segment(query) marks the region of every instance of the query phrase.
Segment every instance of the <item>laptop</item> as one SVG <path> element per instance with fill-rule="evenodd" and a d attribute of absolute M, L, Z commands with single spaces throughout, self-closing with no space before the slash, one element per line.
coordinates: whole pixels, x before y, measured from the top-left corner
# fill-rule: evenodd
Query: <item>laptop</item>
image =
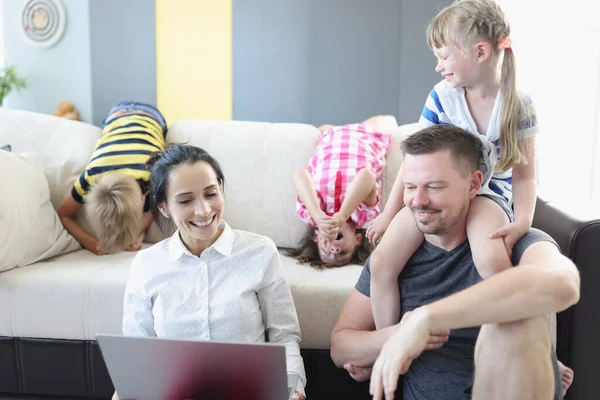
<path fill-rule="evenodd" d="M 266 343 L 234 343 L 211 341 L 179 340 L 150 337 L 130 337 L 118 335 L 98 334 L 97 339 L 111 379 L 120 399 L 151 400 L 175 400 L 194 399 L 227 400 L 249 399 L 264 400 L 291 400 L 297 384 L 298 375 L 286 373 L 285 346 Z"/>

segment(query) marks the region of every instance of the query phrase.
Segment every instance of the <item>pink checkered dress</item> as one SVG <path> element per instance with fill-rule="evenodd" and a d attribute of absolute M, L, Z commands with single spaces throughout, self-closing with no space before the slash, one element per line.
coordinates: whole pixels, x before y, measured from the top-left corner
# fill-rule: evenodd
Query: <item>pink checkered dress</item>
<path fill-rule="evenodd" d="M 355 224 L 357 228 L 366 228 L 369 222 L 379 214 L 379 200 L 381 196 L 381 185 L 382 173 L 386 163 L 385 156 L 391 145 L 391 133 L 375 132 L 372 127 L 364 124 L 352 124 L 331 128 L 321 135 L 317 144 L 317 150 L 311 159 L 307 168 L 320 201 L 321 208 L 327 215 L 332 215 L 339 210 L 349 185 L 361 169 L 368 168 L 376 175 L 378 197 L 376 205 L 370 206 L 361 203 L 357 209 L 353 212 L 350 218 Z M 316 225 L 304 204 L 297 199 L 296 207 L 298 214 L 303 221 L 312 226 Z"/>

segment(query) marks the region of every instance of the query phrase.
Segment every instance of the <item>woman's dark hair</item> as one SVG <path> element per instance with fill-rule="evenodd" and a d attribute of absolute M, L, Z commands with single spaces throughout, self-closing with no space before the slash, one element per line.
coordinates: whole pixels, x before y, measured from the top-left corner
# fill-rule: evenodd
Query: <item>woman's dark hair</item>
<path fill-rule="evenodd" d="M 314 240 L 314 234 L 317 228 L 315 227 L 310 227 L 307 235 L 301 240 L 297 249 L 288 250 L 285 254 L 296 259 L 301 263 L 306 263 L 318 269 L 336 268 L 351 264 L 359 264 L 363 266 L 373 249 L 373 245 L 365 238 L 366 230 L 364 229 L 356 229 L 356 233 L 359 233 L 362 237 L 361 244 L 356 246 L 351 259 L 347 264 L 336 264 L 323 262 L 320 257 L 318 245 Z"/>
<path fill-rule="evenodd" d="M 197 162 L 205 162 L 210 165 L 216 175 L 218 183 L 222 191 L 224 191 L 225 178 L 220 165 L 216 159 L 203 149 L 195 146 L 189 145 L 172 144 L 163 151 L 152 154 L 146 163 L 146 169 L 151 173 L 150 198 L 150 207 L 154 220 L 159 226 L 165 235 L 173 230 L 170 221 L 165 219 L 158 208 L 158 204 L 166 202 L 170 175 L 174 169 L 183 164 L 194 164 Z"/>

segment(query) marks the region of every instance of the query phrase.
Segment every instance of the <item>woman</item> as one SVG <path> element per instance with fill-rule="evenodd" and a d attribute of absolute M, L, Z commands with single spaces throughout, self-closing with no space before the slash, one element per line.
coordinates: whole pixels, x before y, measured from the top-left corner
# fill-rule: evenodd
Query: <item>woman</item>
<path fill-rule="evenodd" d="M 303 363 L 299 348 L 300 330 L 295 308 L 289 288 L 283 276 L 276 246 L 269 238 L 248 232 L 231 229 L 222 218 L 224 210 L 224 176 L 218 162 L 201 148 L 185 145 L 173 145 L 166 150 L 156 153 L 147 163 L 151 175 L 152 215 L 157 222 L 163 217 L 172 220 L 178 229 L 171 237 L 139 252 L 133 261 L 124 299 L 123 334 L 133 336 L 154 336 L 171 338 L 249 342 L 271 342 L 285 345 L 288 373 L 296 373 L 299 377 L 294 399 L 303 400 L 306 381 Z"/>

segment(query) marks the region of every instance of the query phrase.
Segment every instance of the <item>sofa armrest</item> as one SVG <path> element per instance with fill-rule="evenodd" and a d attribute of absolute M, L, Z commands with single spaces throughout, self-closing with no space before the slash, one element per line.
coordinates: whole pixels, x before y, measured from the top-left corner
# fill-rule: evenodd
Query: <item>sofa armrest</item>
<path fill-rule="evenodd" d="M 557 316 L 557 354 L 559 359 L 575 371 L 576 377 L 571 388 L 567 394 L 567 398 L 585 398 L 597 384 L 596 369 L 597 360 L 600 359 L 600 342 L 597 335 L 600 330 L 600 320 L 597 308 L 600 303 L 600 219 L 600 206 L 589 203 L 573 202 L 565 203 L 551 202 L 538 197 L 533 226 L 549 234 L 559 245 L 563 254 L 571 259 L 580 271 L 581 279 L 581 295 L 580 302 Z"/>

